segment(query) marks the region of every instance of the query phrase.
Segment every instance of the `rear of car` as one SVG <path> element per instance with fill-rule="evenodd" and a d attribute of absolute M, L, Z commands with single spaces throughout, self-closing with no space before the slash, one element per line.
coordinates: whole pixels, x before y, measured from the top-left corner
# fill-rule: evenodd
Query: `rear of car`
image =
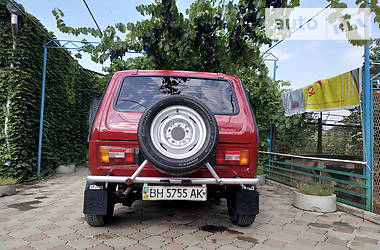
<path fill-rule="evenodd" d="M 87 178 L 88 183 L 86 187 L 84 209 L 86 220 L 90 225 L 96 226 L 105 225 L 112 215 L 114 203 L 131 206 L 135 200 L 186 200 L 201 201 L 227 198 L 228 210 L 233 223 L 244 226 L 251 224 L 258 212 L 258 194 L 254 185 L 257 181 L 255 177 L 257 161 L 258 132 L 252 111 L 240 80 L 234 76 L 212 73 L 176 71 L 167 70 L 149 71 L 119 71 L 111 78 L 101 101 L 92 125 L 89 144 L 89 162 L 90 174 Z"/>

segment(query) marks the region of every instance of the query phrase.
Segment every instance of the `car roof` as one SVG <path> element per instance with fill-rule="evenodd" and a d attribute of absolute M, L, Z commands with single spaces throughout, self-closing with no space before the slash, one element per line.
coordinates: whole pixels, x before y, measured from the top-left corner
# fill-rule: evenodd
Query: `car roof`
<path fill-rule="evenodd" d="M 192 71 L 172 70 L 125 70 L 123 71 L 119 71 L 114 74 L 116 75 L 120 74 L 121 75 L 168 75 L 196 77 L 215 78 L 222 78 L 220 79 L 227 78 L 233 78 L 238 79 L 234 76 L 221 73 L 201 72 L 196 71 Z"/>

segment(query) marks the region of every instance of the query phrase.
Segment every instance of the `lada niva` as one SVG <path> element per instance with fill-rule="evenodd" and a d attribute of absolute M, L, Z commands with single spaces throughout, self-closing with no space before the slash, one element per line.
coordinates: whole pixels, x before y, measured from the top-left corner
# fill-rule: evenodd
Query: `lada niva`
<path fill-rule="evenodd" d="M 256 189 L 256 172 L 258 152 L 258 130 L 252 110 L 240 80 L 234 76 L 217 73 L 165 70 L 128 70 L 115 73 L 110 80 L 93 116 L 90 132 L 88 161 L 90 174 L 87 178 L 84 200 L 85 221 L 92 226 L 102 226 L 108 223 L 113 215 L 114 206 L 117 202 L 130 207 L 135 200 L 146 200 L 150 201 L 165 200 L 205 201 L 226 198 L 228 211 L 232 223 L 242 226 L 251 225 L 259 211 L 259 195 Z"/>

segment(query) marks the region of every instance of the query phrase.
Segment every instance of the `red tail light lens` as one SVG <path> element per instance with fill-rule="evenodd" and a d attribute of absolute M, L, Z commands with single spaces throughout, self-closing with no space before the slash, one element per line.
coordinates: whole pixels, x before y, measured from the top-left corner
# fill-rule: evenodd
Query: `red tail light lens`
<path fill-rule="evenodd" d="M 244 151 L 217 151 L 216 154 L 216 164 L 223 165 L 248 165 L 249 159 L 249 154 L 247 150 L 242 150 Z"/>
<path fill-rule="evenodd" d="M 130 148 L 110 147 L 109 147 L 103 146 L 105 147 L 100 147 L 100 161 L 106 163 L 134 163 L 135 161 L 135 150 Z"/>

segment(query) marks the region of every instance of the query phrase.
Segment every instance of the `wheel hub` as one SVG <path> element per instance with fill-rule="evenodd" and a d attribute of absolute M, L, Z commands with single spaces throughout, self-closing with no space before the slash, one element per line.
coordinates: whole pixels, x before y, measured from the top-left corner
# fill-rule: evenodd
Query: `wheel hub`
<path fill-rule="evenodd" d="M 167 131 L 166 135 L 166 139 L 168 139 L 168 141 L 173 142 L 173 138 L 175 141 L 174 143 L 178 143 L 183 142 L 180 144 L 186 143 L 191 136 L 191 132 L 187 124 L 180 122 L 175 122 L 171 124 L 170 124 Z"/>
<path fill-rule="evenodd" d="M 206 137 L 206 129 L 204 121 L 196 111 L 188 107 L 184 106 L 176 105 L 167 108 L 158 113 L 152 122 L 151 129 L 151 136 L 153 144 L 158 151 L 168 157 L 178 159 L 183 159 L 192 156 L 201 149 Z"/>

